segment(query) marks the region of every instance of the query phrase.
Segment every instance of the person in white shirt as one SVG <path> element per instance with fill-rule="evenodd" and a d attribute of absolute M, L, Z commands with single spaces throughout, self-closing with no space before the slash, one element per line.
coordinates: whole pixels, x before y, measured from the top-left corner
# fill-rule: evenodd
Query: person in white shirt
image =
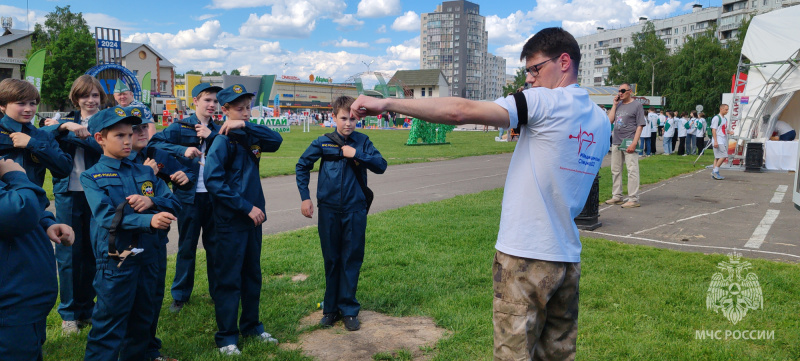
<path fill-rule="evenodd" d="M 641 150 L 639 154 L 641 156 L 649 156 L 651 151 L 650 147 L 651 127 L 651 120 L 647 117 L 646 117 L 644 126 L 641 133 L 639 147 L 640 145 Z"/>
<path fill-rule="evenodd" d="M 715 160 L 713 166 L 712 175 L 712 179 L 721 180 L 725 178 L 719 174 L 719 168 L 728 156 L 728 145 L 727 136 L 728 134 L 732 135 L 733 133 L 729 126 L 728 119 L 724 117 L 728 112 L 728 104 L 722 104 L 718 115 L 714 116 L 711 121 L 712 135 L 711 141 L 713 142 Z"/>
<path fill-rule="evenodd" d="M 679 144 L 677 154 L 681 156 L 686 156 L 686 146 L 685 144 L 687 131 L 689 126 L 687 116 L 689 115 L 685 112 L 681 112 L 680 117 L 676 121 L 676 127 L 677 135 L 679 140 Z"/>
<path fill-rule="evenodd" d="M 548 28 L 540 31 L 526 42 L 520 59 L 526 62 L 527 82 L 534 87 L 492 103 L 456 98 L 414 99 L 380 99 L 361 95 L 351 107 L 352 114 L 359 117 L 378 114 L 388 110 L 436 123 L 451 124 L 481 124 L 518 129 L 520 136 L 510 163 L 505 189 L 493 268 L 494 292 L 494 355 L 496 360 L 520 360 L 541 359 L 570 360 L 575 358 L 576 347 L 581 245 L 577 228 L 573 219 L 581 212 L 603 158 L 609 147 L 610 123 L 603 111 L 589 99 L 588 92 L 577 85 L 577 73 L 581 58 L 580 49 L 573 36 L 561 28 Z M 554 282 L 540 282 L 544 278 Z"/>
<path fill-rule="evenodd" d="M 670 155 L 673 151 L 674 143 L 675 127 L 674 120 L 672 112 L 666 112 L 666 117 L 664 122 L 663 143 L 664 155 Z"/>
<path fill-rule="evenodd" d="M 697 111 L 691 111 L 690 113 L 689 126 L 686 133 L 686 155 L 695 154 L 696 139 L 697 123 Z"/>
<path fill-rule="evenodd" d="M 658 126 L 658 115 L 654 107 L 650 107 L 648 111 L 648 125 L 650 133 L 648 149 L 647 155 L 653 154 L 654 156 L 656 153 L 656 145 Z"/>
<path fill-rule="evenodd" d="M 706 145 L 705 140 L 705 133 L 707 130 L 707 125 L 705 117 L 705 113 L 700 112 L 696 123 L 696 141 L 697 153 L 698 155 L 703 154 Z"/>
<path fill-rule="evenodd" d="M 658 109 L 657 112 L 659 118 L 658 123 L 658 135 L 663 137 L 663 130 L 666 122 L 667 116 L 664 114 L 667 112 L 661 109 Z"/>

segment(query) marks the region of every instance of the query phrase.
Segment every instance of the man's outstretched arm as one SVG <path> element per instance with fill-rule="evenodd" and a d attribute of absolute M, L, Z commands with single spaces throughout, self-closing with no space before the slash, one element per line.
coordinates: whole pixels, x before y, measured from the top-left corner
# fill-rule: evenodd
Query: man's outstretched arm
<path fill-rule="evenodd" d="M 423 99 L 382 99 L 361 95 L 355 101 L 351 107 L 351 115 L 360 118 L 371 115 L 376 115 L 389 111 L 410 116 L 433 123 L 456 125 L 469 124 L 479 124 L 507 128 L 509 124 L 509 116 L 508 111 L 494 102 L 482 101 L 476 101 L 454 97 Z"/>

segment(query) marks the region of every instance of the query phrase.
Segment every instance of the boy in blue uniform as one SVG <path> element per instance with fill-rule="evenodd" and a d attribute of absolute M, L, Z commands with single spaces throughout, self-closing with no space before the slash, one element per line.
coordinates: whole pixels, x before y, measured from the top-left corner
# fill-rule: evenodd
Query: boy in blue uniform
<path fill-rule="evenodd" d="M 296 166 L 296 180 L 301 198 L 301 213 L 310 219 L 313 214 L 313 207 L 308 188 L 310 173 L 318 159 L 322 158 L 317 192 L 318 208 L 318 229 L 324 261 L 326 285 L 322 318 L 319 325 L 330 328 L 343 317 L 346 330 L 353 331 L 360 329 L 360 323 L 357 317 L 361 306 L 355 298 L 360 270 L 364 255 L 367 214 L 372 194 L 366 187 L 367 169 L 377 174 L 384 174 L 388 164 L 366 135 L 354 131 L 356 119 L 350 116 L 350 107 L 354 98 L 343 96 L 336 99 L 332 105 L 336 123 L 336 132 L 315 139 L 300 158 Z"/>
<path fill-rule="evenodd" d="M 154 135 L 150 142 L 151 147 L 164 150 L 175 156 L 190 160 L 191 177 L 190 181 L 193 186 L 183 189 L 175 189 L 174 193 L 182 203 L 182 210 L 178 216 L 179 238 L 175 275 L 171 290 L 173 300 L 169 311 L 179 312 L 189 300 L 194 286 L 195 264 L 196 252 L 201 229 L 206 257 L 209 293 L 213 300 L 216 281 L 214 274 L 214 222 L 212 218 L 213 204 L 204 182 L 203 175 L 207 148 L 218 132 L 218 126 L 211 120 L 218 106 L 217 92 L 223 89 L 205 82 L 191 89 L 197 114 L 183 120 L 174 122 L 163 131 Z"/>
<path fill-rule="evenodd" d="M 97 295 L 97 303 L 93 315 L 93 326 L 89 334 L 84 360 L 143 360 L 151 337 L 150 329 L 153 321 L 155 288 L 158 283 L 157 243 L 162 242 L 158 230 L 167 230 L 180 208 L 180 204 L 164 183 L 158 180 L 150 167 L 133 163 L 129 158 L 132 145 L 132 126 L 141 124 L 141 118 L 132 115 L 119 106 L 100 111 L 90 125 L 89 130 L 104 152 L 97 164 L 82 173 L 80 180 L 97 226 L 92 233 L 92 244 L 97 266 L 94 284 Z"/>
<path fill-rule="evenodd" d="M 51 133 L 36 128 L 31 122 L 35 115 L 37 106 L 40 100 L 39 94 L 35 87 L 26 81 L 15 79 L 4 79 L 0 84 L 0 110 L 4 115 L 0 121 L 0 159 L 11 159 L 22 166 L 30 180 L 39 187 L 43 186 L 46 169 L 50 170 L 54 177 L 63 177 L 68 175 L 72 167 L 72 158 L 59 149 L 58 144 Z"/>
<path fill-rule="evenodd" d="M 218 331 L 215 337 L 216 344 L 223 355 L 240 355 L 237 345 L 240 331 L 243 336 L 254 336 L 265 342 L 277 343 L 276 339 L 266 332 L 259 318 L 259 301 L 262 281 L 260 263 L 262 240 L 262 224 L 265 220 L 265 200 L 260 181 L 259 164 L 261 152 L 276 152 L 282 143 L 281 135 L 263 125 L 257 125 L 249 122 L 251 102 L 254 96 L 238 84 L 224 89 L 216 95 L 227 119 L 210 146 L 204 171 L 205 184 L 214 201 L 213 215 L 216 229 L 215 256 L 214 264 L 217 281 L 214 299 Z M 237 317 L 240 301 L 242 312 L 237 325 Z"/>
<path fill-rule="evenodd" d="M 56 121 L 51 119 L 46 120 L 46 126 L 39 129 L 52 132 L 59 144 L 61 150 L 72 157 L 71 171 L 65 176 L 53 175 L 53 189 L 57 221 L 72 226 L 77 238 L 72 247 L 56 246 L 55 252 L 59 276 L 60 303 L 58 307 L 58 312 L 62 319 L 62 331 L 66 333 L 77 333 L 81 327 L 90 325 L 94 305 L 95 293 L 92 283 L 95 275 L 96 262 L 91 245 L 92 216 L 80 180 L 81 173 L 95 164 L 102 154 L 102 149 L 90 135 L 88 129 L 89 122 L 97 113 L 106 100 L 106 95 L 97 79 L 89 75 L 82 75 L 73 82 L 69 96 L 72 104 L 79 109 Z"/>
<path fill-rule="evenodd" d="M 166 182 L 171 182 L 175 190 L 188 189 L 193 187 L 189 179 L 194 176 L 187 164 L 182 163 L 167 152 L 148 147 L 149 135 L 146 118 L 142 118 L 142 124 L 133 126 L 133 141 L 131 155 L 127 158 L 135 164 L 145 165 L 151 167 L 158 178 Z M 161 308 L 163 303 L 167 262 L 167 255 L 168 231 L 159 231 L 160 242 L 156 243 L 158 273 L 155 288 L 154 315 L 151 327 L 151 337 L 147 350 L 147 359 L 155 361 L 169 361 L 173 359 L 160 353 L 162 342 L 156 335 Z M 136 106 L 122 108 L 127 113 L 141 118 L 145 112 L 144 107 Z"/>
<path fill-rule="evenodd" d="M 48 239 L 68 247 L 75 238 L 69 226 L 56 223 L 53 215 L 45 210 L 49 203 L 43 189 L 31 182 L 22 166 L 8 159 L 0 160 L 0 252 L 3 260 L 0 264 L 0 274 L 4 278 L 0 285 L 0 356 L 3 360 L 24 361 L 42 360 L 42 346 L 46 339 L 46 318 L 55 303 L 57 294 L 57 283 L 52 246 Z"/>

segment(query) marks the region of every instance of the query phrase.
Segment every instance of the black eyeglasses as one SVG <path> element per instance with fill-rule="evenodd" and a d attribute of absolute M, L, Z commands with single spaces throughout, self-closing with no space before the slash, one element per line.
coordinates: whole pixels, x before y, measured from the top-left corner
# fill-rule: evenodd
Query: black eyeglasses
<path fill-rule="evenodd" d="M 533 77 L 537 77 L 542 66 L 548 62 L 556 59 L 560 57 L 560 55 L 554 57 L 537 64 L 531 66 L 527 68 L 525 68 L 526 73 L 530 74 Z"/>
<path fill-rule="evenodd" d="M 627 92 L 628 91 L 630 90 L 628 89 L 620 89 L 619 92 L 621 94 L 623 94 Z"/>

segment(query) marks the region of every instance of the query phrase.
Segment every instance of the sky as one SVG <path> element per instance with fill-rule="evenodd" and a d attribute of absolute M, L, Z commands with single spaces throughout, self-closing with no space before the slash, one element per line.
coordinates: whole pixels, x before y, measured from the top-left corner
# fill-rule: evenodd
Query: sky
<path fill-rule="evenodd" d="M 121 29 L 122 40 L 149 44 L 176 66 L 176 72 L 183 73 L 189 70 L 217 71 L 238 69 L 243 75 L 278 74 L 305 78 L 312 74 L 339 82 L 365 71 L 379 71 L 390 75 L 399 70 L 419 69 L 420 17 L 422 13 L 433 12 L 440 2 L 416 0 L 150 0 L 127 1 L 63 0 L 4 0 L 0 7 L 0 16 L 12 16 L 15 29 L 33 29 L 35 23 L 43 23 L 46 15 L 57 7 L 70 5 L 73 12 L 81 12 L 92 30 L 97 26 Z M 562 26 L 576 37 L 593 33 L 597 27 L 616 28 L 634 24 L 641 15 L 652 19 L 669 17 L 690 12 L 693 1 L 667 0 L 548 0 L 528 1 L 495 0 L 491 1 L 475 1 L 480 7 L 480 14 L 486 17 L 486 27 L 489 37 L 488 51 L 507 59 L 507 73 L 512 74 L 520 67 L 519 54 L 525 41 L 537 31 L 547 27 Z M 721 0 L 705 0 L 698 2 L 705 7 L 721 5 Z"/>

